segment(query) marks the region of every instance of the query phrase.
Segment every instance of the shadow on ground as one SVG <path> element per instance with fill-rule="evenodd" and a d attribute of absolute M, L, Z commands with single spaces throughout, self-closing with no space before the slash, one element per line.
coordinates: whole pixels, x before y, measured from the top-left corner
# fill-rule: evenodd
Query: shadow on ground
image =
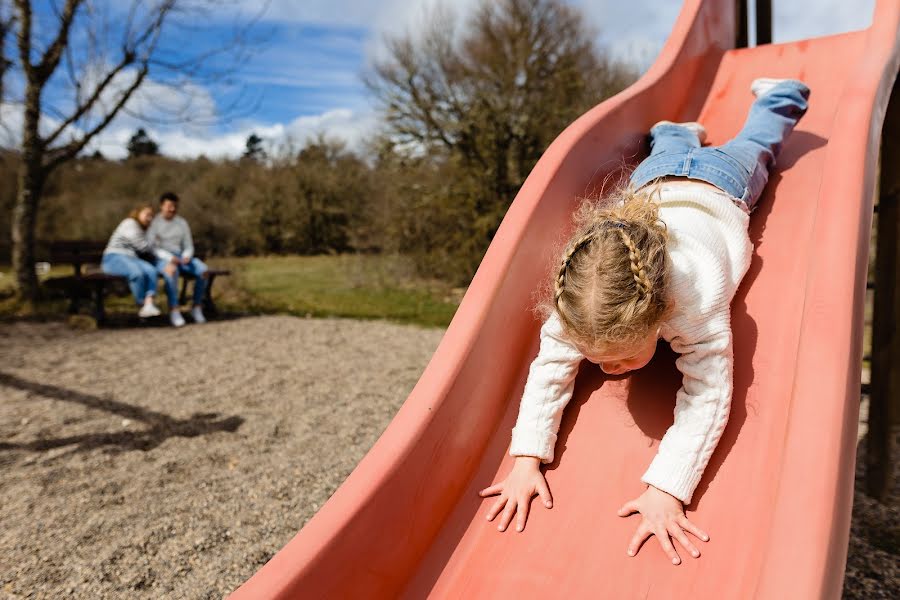
<path fill-rule="evenodd" d="M 149 428 L 137 431 L 94 432 L 54 438 L 44 438 L 22 443 L 0 442 L 0 451 L 20 450 L 37 452 L 75 445 L 74 451 L 85 451 L 106 447 L 114 451 L 142 450 L 147 451 L 155 448 L 169 438 L 180 437 L 190 438 L 217 432 L 235 432 L 245 420 L 238 416 L 224 417 L 217 413 L 196 413 L 186 419 L 177 419 L 163 413 L 117 401 L 111 398 L 98 396 L 47 384 L 30 381 L 8 373 L 0 372 L 0 386 L 26 391 L 33 396 L 74 403 L 93 409 L 100 410 L 149 425 Z"/>

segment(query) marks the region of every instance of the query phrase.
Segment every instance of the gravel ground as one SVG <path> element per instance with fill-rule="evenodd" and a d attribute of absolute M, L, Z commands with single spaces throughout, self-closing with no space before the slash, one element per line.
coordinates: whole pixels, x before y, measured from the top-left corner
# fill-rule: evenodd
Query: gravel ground
<path fill-rule="evenodd" d="M 74 331 L 61 324 L 0 324 L 0 598 L 220 598 L 238 586 L 280 549 L 328 498 L 375 441 L 413 387 L 442 336 L 443 330 L 366 321 L 264 317 L 217 322 L 201 327 Z"/>
<path fill-rule="evenodd" d="M 382 432 L 419 377 L 444 331 L 379 322 L 283 317 L 255 317 L 175 330 L 160 327 L 78 331 L 61 324 L 1 324 L 0 334 L 0 598 L 221 598 L 249 577 L 294 535 L 339 485 Z M 896 490 L 886 507 L 857 494 L 844 598 L 900 598 L 900 512 Z"/>

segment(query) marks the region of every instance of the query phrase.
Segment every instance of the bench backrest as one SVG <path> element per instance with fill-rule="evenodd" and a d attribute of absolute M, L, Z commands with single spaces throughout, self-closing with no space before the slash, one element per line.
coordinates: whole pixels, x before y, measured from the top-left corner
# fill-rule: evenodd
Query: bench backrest
<path fill-rule="evenodd" d="M 106 241 L 100 240 L 58 240 L 49 242 L 49 259 L 51 263 L 72 264 L 76 276 L 81 276 L 83 265 L 99 265 L 102 260 L 102 255 L 106 245 Z M 202 249 L 195 247 L 195 255 L 202 260 L 203 254 Z"/>
<path fill-rule="evenodd" d="M 49 259 L 51 263 L 60 263 L 73 265 L 76 277 L 82 275 L 82 266 L 90 264 L 100 264 L 103 251 L 106 245 L 106 241 L 88 240 L 57 240 L 49 243 Z"/>

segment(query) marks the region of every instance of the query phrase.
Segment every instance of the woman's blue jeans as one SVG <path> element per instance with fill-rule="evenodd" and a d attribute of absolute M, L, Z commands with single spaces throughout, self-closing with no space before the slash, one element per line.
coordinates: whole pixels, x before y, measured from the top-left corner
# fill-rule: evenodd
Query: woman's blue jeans
<path fill-rule="evenodd" d="M 688 129 L 676 124 L 659 124 L 651 129 L 651 153 L 633 172 L 630 179 L 636 189 L 663 177 L 680 176 L 704 181 L 716 186 L 744 204 L 749 212 L 753 210 L 767 182 L 769 169 L 773 167 L 784 142 L 807 109 L 810 89 L 798 80 L 784 80 L 754 101 L 743 128 L 734 139 L 719 147 L 702 147 L 697 135 Z"/>
<path fill-rule="evenodd" d="M 143 304 L 147 295 L 156 293 L 157 289 L 158 275 L 154 266 L 148 262 L 137 257 L 111 252 L 103 254 L 101 265 L 103 272 L 114 275 L 127 277 L 129 287 L 138 304 Z"/>

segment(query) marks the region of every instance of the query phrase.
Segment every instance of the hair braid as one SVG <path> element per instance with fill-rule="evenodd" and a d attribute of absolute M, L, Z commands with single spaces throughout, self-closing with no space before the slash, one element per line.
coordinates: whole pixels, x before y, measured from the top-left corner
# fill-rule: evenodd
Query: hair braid
<path fill-rule="evenodd" d="M 653 191 L 623 188 L 607 198 L 582 200 L 573 216 L 574 230 L 552 264 L 542 287 L 538 310 L 545 319 L 555 314 L 560 318 L 567 336 L 572 341 L 597 350 L 614 349 L 644 340 L 648 332 L 659 326 L 670 310 L 667 239 L 668 235 L 665 222 L 659 217 L 659 207 Z"/>
<path fill-rule="evenodd" d="M 576 252 L 585 246 L 593 240 L 596 232 L 592 229 L 573 242 L 569 249 L 564 256 L 555 283 L 555 301 L 558 302 L 564 290 L 566 274 L 569 264 Z"/>
<path fill-rule="evenodd" d="M 640 251 L 636 246 L 630 236 L 624 230 L 618 229 L 623 242 L 629 251 L 630 266 L 635 283 L 637 287 L 639 297 L 643 297 L 650 293 L 651 283 L 646 273 L 644 263 L 642 259 Z"/>

